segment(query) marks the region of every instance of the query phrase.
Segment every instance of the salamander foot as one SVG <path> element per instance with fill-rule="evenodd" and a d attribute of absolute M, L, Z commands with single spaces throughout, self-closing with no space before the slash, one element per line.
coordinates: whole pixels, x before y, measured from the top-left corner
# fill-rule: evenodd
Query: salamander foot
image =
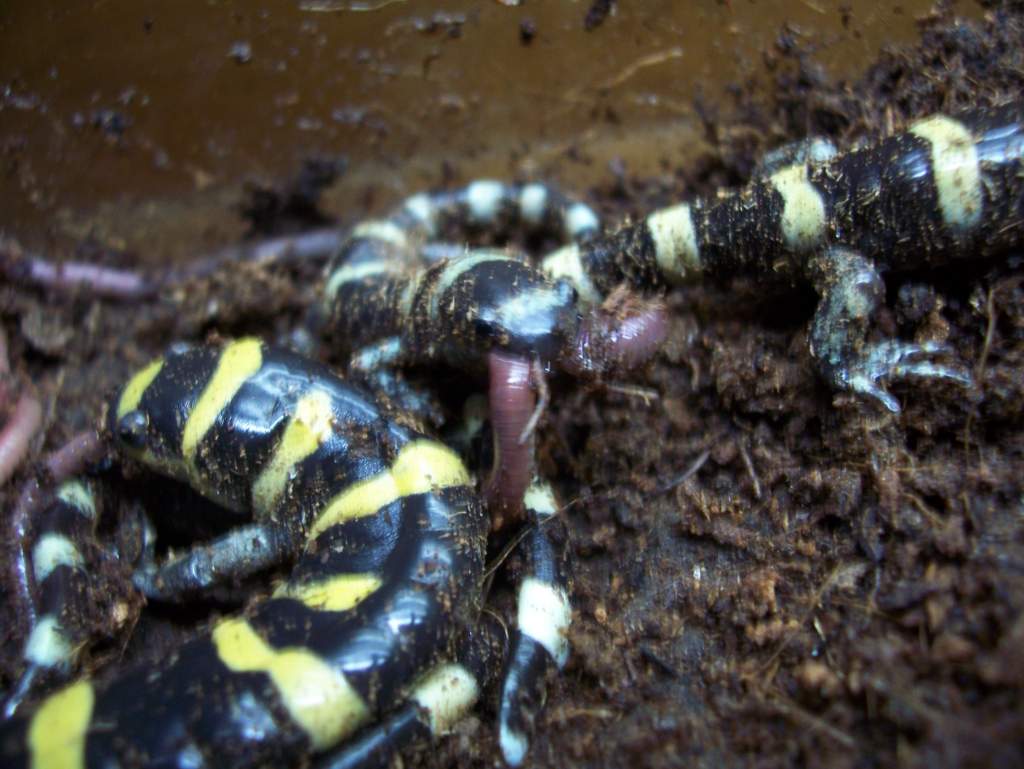
<path fill-rule="evenodd" d="M 868 343 L 865 338 L 872 315 L 884 296 L 884 283 L 875 265 L 863 256 L 851 250 L 837 247 L 829 249 L 810 262 L 811 277 L 821 297 L 810 328 L 810 351 L 822 376 L 837 390 L 850 391 L 876 399 L 891 412 L 900 413 L 900 403 L 879 383 L 884 379 L 915 377 L 944 379 L 969 387 L 973 381 L 968 371 L 955 364 L 941 364 L 934 359 L 938 356 L 947 356 L 952 352 L 948 345 L 935 342 L 907 343 L 896 340 Z"/>
<path fill-rule="evenodd" d="M 951 351 L 949 346 L 937 343 L 912 344 L 889 340 L 864 347 L 859 357 L 832 371 L 829 381 L 838 389 L 845 389 L 875 399 L 893 413 L 900 413 L 900 404 L 879 382 L 883 379 L 914 377 L 942 379 L 968 387 L 972 386 L 973 380 L 969 372 L 956 364 L 946 365 L 935 362 L 933 356 L 948 355 Z"/>

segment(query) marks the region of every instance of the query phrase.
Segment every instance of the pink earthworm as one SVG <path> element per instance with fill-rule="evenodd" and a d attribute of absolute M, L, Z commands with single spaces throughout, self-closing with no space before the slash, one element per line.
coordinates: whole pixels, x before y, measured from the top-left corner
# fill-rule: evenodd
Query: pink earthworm
<path fill-rule="evenodd" d="M 5 330 L 0 325 L 0 414 L 6 413 L 11 396 L 10 365 L 9 360 L 7 338 Z"/>
<path fill-rule="evenodd" d="M 27 454 L 30 444 L 40 428 L 42 421 L 42 407 L 36 397 L 24 392 L 18 400 L 0 434 L 0 484 L 5 483 L 13 474 Z"/>
<path fill-rule="evenodd" d="M 605 306 L 592 312 L 581 320 L 578 332 L 570 347 L 570 353 L 563 365 L 569 371 L 578 376 L 600 376 L 613 371 L 635 367 L 652 357 L 665 340 L 668 330 L 668 317 L 664 306 L 657 300 L 641 300 L 625 294 L 619 297 L 611 296 Z"/>
<path fill-rule="evenodd" d="M 58 484 L 71 477 L 81 472 L 90 464 L 100 459 L 105 449 L 104 444 L 95 430 L 86 430 L 72 436 L 63 446 L 49 454 L 42 464 L 51 482 Z"/>
<path fill-rule="evenodd" d="M 310 260 L 324 259 L 341 246 L 344 233 L 337 228 L 323 228 L 306 232 L 262 240 L 224 248 L 181 267 L 169 270 L 158 276 L 148 276 L 136 270 L 114 268 L 77 261 L 54 262 L 24 249 L 14 240 L 0 238 L 0 271 L 10 280 L 26 283 L 61 292 L 86 289 L 96 297 L 131 301 L 153 297 L 164 287 L 206 277 L 231 264 L 246 262 L 257 264 L 273 264 Z"/>
<path fill-rule="evenodd" d="M 495 450 L 494 467 L 485 488 L 485 494 L 491 508 L 493 529 L 501 528 L 506 513 L 514 517 L 521 506 L 523 497 L 531 478 L 533 468 L 534 440 L 520 441 L 520 437 L 531 420 L 536 400 L 531 378 L 532 363 L 528 358 L 491 350 L 488 357 L 490 379 L 489 396 Z"/>
<path fill-rule="evenodd" d="M 8 581 L 12 588 L 14 605 L 19 609 L 15 615 L 22 618 L 27 627 L 35 626 L 36 619 L 35 605 L 32 596 L 31 578 L 28 554 L 29 522 L 41 503 L 43 495 L 39 481 L 33 477 L 24 483 L 10 517 L 10 524 L 8 534 L 10 552 L 9 557 L 10 577 Z"/>
<path fill-rule="evenodd" d="M 34 607 L 32 603 L 29 579 L 28 557 L 26 552 L 28 523 L 40 497 L 39 482 L 32 477 L 23 487 L 11 515 L 9 540 L 13 552 L 9 559 L 16 602 L 20 602 L 30 625 L 34 622 Z M 19 400 L 7 423 L 0 434 L 0 476 L 4 482 L 9 479 L 26 454 L 30 443 L 38 430 L 42 420 L 42 409 L 37 399 L 24 393 Z"/>
<path fill-rule="evenodd" d="M 23 282 L 63 292 L 84 288 L 99 297 L 127 300 L 133 300 L 153 296 L 159 287 L 158 283 L 136 271 L 113 268 L 77 261 L 51 262 L 39 255 L 25 250 L 16 242 L 10 239 L 0 239 L 0 268 L 9 280 Z"/>
<path fill-rule="evenodd" d="M 15 472 L 28 452 L 32 440 L 37 434 L 42 423 L 42 408 L 38 399 L 31 392 L 26 391 L 21 394 L 0 430 L 0 484 L 5 483 Z M 6 411 L 13 394 L 11 387 L 12 380 L 6 332 L 0 326 L 0 411 Z"/>
<path fill-rule="evenodd" d="M 257 264 L 274 264 L 325 259 L 340 248 L 347 236 L 346 232 L 337 228 L 322 228 L 304 232 L 230 246 L 169 272 L 164 279 L 164 284 L 173 284 L 209 276 L 227 265 L 245 262 Z"/>

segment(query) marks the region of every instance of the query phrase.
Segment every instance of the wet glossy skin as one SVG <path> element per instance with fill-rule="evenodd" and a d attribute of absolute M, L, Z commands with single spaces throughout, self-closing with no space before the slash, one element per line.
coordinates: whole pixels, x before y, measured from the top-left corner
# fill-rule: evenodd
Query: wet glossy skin
<path fill-rule="evenodd" d="M 209 634 L 185 645 L 163 664 L 125 671 L 104 687 L 81 682 L 45 701 L 36 717 L 9 720 L 0 727 L 0 753 L 8 767 L 30 761 L 23 748 L 26 730 L 49 729 L 51 714 L 74 713 L 88 731 L 68 741 L 89 766 L 249 766 L 331 747 L 382 710 L 393 707 L 411 680 L 443 659 L 453 659 L 461 630 L 476 621 L 487 527 L 483 512 L 460 461 L 447 449 L 385 419 L 370 398 L 311 361 L 243 339 L 224 348 L 178 346 L 130 382 L 110 408 L 110 424 L 138 461 L 188 479 L 199 491 L 250 513 L 271 541 L 284 543 L 298 561 L 273 598 L 253 605 L 244 617 L 220 619 Z M 226 537 L 211 543 L 223 567 L 246 568 L 244 545 Z M 36 762 L 58 761 L 41 746 L 33 748 Z"/>

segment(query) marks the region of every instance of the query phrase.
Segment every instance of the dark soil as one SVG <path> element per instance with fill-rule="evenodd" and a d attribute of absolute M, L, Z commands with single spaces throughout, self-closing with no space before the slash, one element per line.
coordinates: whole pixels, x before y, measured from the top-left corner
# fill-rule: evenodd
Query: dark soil
<path fill-rule="evenodd" d="M 814 376 L 806 350 L 806 327 L 815 299 L 806 289 L 767 296 L 746 281 L 674 291 L 672 341 L 646 370 L 606 388 L 582 389 L 572 382 L 555 382 L 553 405 L 539 434 L 542 466 L 562 494 L 575 579 L 571 661 L 552 686 L 530 759 L 538 766 L 1021 766 L 1024 758 L 1024 292 L 1019 254 L 1002 260 L 956 264 L 937 273 L 888 276 L 889 308 L 877 322 L 880 333 L 945 338 L 976 378 L 973 389 L 917 380 L 892 384 L 904 411 L 895 417 L 869 402 L 831 393 Z M 784 31 L 765 62 L 776 83 L 770 93 L 739 88 L 728 111 L 705 106 L 703 116 L 712 152 L 675 172 L 673 183 L 631 177 L 589 192 L 612 221 L 746 180 L 764 149 L 810 134 L 832 136 L 842 145 L 898 130 L 915 116 L 1019 100 L 1024 79 L 1024 4 L 1004 3 L 973 24 L 941 12 L 923 22 L 920 45 L 887 51 L 856 83 L 833 83 L 821 74 L 793 31 Z M 35 380 L 52 382 L 47 448 L 92 423 L 105 393 L 174 338 L 255 333 L 278 340 L 300 325 L 316 268 L 238 266 L 142 306 L 45 295 L 12 285 L 0 286 L 0 308 L 11 334 L 12 355 Z M 87 663 L 96 667 L 117 657 L 137 623 L 148 645 L 176 636 L 185 619 L 140 612 L 113 563 L 106 606 L 108 641 Z M 420 758 L 426 766 L 493 765 L 499 760 L 488 706 Z M 18 667 L 20 624 L 3 602 L 3 684 Z M 24 473 L 4 490 L 7 510 Z"/>

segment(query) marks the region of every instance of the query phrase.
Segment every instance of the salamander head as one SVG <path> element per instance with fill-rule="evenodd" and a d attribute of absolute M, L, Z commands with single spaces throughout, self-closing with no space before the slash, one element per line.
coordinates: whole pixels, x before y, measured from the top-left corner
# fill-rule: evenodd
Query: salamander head
<path fill-rule="evenodd" d="M 577 290 L 565 279 L 556 279 L 505 252 L 481 250 L 436 266 L 426 316 L 436 324 L 438 338 L 425 340 L 455 366 L 471 366 L 492 350 L 535 359 L 578 375 L 600 376 L 614 370 L 632 367 L 648 359 L 664 340 L 667 323 L 661 302 L 642 301 L 623 291 L 614 293 L 598 308 L 582 311 Z"/>
<path fill-rule="evenodd" d="M 179 344 L 172 346 L 164 356 L 153 361 L 135 373 L 115 395 L 107 409 L 106 428 L 114 443 L 126 454 L 160 472 L 181 479 L 187 479 L 187 472 L 182 456 L 183 434 L 188 417 L 194 406 L 197 396 L 217 361 L 216 349 Z"/>
<path fill-rule="evenodd" d="M 578 319 L 576 291 L 566 282 L 552 280 L 531 265 L 504 252 L 483 250 L 440 266 L 433 289 L 429 316 L 444 332 L 441 339 L 431 340 L 449 362 L 457 366 L 473 366 L 491 349 L 500 349 L 516 355 L 539 356 L 542 360 L 556 363 L 575 333 Z"/>
<path fill-rule="evenodd" d="M 473 321 L 480 334 L 494 341 L 504 349 L 512 353 L 537 355 L 544 360 L 557 360 L 572 336 L 578 320 L 575 289 L 561 280 L 552 284 L 544 279 L 531 285 L 525 281 L 516 282 L 514 289 L 498 303 L 481 306 Z"/>

